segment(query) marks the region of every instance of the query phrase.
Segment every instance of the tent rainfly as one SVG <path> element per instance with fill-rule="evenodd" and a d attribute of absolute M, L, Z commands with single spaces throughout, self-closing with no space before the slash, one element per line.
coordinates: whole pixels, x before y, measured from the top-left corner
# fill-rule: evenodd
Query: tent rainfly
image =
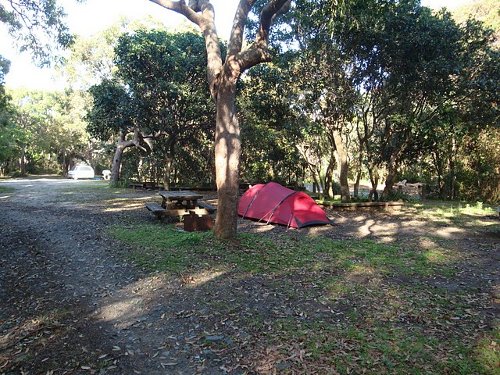
<path fill-rule="evenodd" d="M 246 191 L 240 199 L 238 207 L 238 214 L 244 218 L 249 218 L 270 223 L 280 224 L 295 228 L 300 228 L 311 225 L 330 224 L 331 222 L 327 217 L 325 213 L 310 196 L 303 192 L 294 191 L 274 182 L 264 184 L 257 184 Z"/>

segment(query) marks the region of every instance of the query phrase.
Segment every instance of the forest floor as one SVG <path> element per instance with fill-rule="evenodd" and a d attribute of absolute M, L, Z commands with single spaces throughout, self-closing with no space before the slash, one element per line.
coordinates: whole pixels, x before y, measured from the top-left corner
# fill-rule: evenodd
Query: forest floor
<path fill-rule="evenodd" d="M 327 211 L 335 224 L 297 230 L 240 219 L 238 239 L 230 242 L 217 241 L 210 233 L 184 233 L 179 225 L 158 222 L 144 207 L 146 201 L 161 201 L 156 192 L 109 188 L 104 182 L 45 179 L 0 180 L 0 374 L 345 374 L 456 374 L 499 373 L 500 223 L 497 215 L 481 206 L 438 203 L 412 204 L 397 212 L 358 211 L 350 212 Z"/>

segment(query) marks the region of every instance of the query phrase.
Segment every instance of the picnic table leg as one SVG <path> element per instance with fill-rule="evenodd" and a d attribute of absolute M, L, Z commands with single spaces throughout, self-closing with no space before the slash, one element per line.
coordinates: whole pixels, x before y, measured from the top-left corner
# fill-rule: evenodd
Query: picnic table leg
<path fill-rule="evenodd" d="M 186 206 L 188 209 L 192 209 L 197 207 L 197 199 L 193 199 L 191 200 L 186 200 Z"/>

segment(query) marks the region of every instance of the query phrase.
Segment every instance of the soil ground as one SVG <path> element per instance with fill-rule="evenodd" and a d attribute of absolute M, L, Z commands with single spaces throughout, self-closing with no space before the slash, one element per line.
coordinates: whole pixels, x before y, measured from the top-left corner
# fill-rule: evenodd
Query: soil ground
<path fill-rule="evenodd" d="M 76 181 L 46 178 L 2 181 L 0 187 L 14 188 L 0 193 L 0 373 L 11 374 L 147 374 L 336 373 L 331 367 L 296 367 L 297 359 L 307 355 L 297 342 L 269 343 L 262 332 L 273 328 L 267 319 L 251 324 L 252 314 L 271 318 L 269 310 L 280 316 L 326 314 L 314 299 L 302 299 L 293 305 L 289 304 L 286 286 L 290 282 L 295 287 L 308 279 L 298 274 L 295 280 L 277 278 L 259 274 L 246 277 L 235 271 L 218 278 L 213 275 L 179 275 L 145 271 L 127 259 L 128 245 L 110 236 L 106 229 L 113 225 L 131 225 L 154 222 L 154 217 L 144 209 L 144 202 L 159 199 L 155 191 L 109 190 L 99 181 Z M 289 235 L 298 240 L 321 236 L 346 241 L 353 239 L 369 239 L 382 243 L 410 244 L 432 233 L 433 238 L 440 238 L 462 256 L 457 278 L 449 279 L 438 278 L 426 281 L 428 286 L 444 288 L 452 292 L 467 285 L 468 291 L 474 290 L 475 300 L 471 304 L 478 316 L 476 331 L 480 334 L 491 331 L 497 325 L 499 289 L 498 265 L 500 244 L 499 231 L 485 231 L 467 222 L 454 225 L 428 219 L 411 211 L 397 212 L 327 212 L 334 220 L 334 225 L 295 230 L 244 220 L 239 221 L 239 231 L 260 233 L 264 236 Z M 281 355 L 285 346 L 289 355 L 286 359 Z"/>

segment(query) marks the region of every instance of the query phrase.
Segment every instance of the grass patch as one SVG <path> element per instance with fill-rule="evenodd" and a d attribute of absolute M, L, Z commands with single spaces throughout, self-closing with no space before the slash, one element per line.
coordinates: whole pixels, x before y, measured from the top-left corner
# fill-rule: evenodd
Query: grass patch
<path fill-rule="evenodd" d="M 468 221 L 476 217 L 483 217 L 496 214 L 494 207 L 484 204 L 481 202 L 472 203 L 456 202 L 436 202 L 426 201 L 428 202 L 412 204 L 412 206 L 421 217 L 433 220 L 440 220 L 456 222 L 458 224 Z"/>
<path fill-rule="evenodd" d="M 115 226 L 109 229 L 109 234 L 130 246 L 129 256 L 137 264 L 150 270 L 182 275 L 208 270 L 237 270 L 245 279 L 245 287 L 224 289 L 225 275 L 209 288 L 222 288 L 217 299 L 208 303 L 209 309 L 237 322 L 238 326 L 256 340 L 255 352 L 265 352 L 270 347 L 278 348 L 275 361 L 288 373 L 326 373 L 333 368 L 340 374 L 364 373 L 417 374 L 494 374 L 498 367 L 498 333 L 484 328 L 484 307 L 491 303 L 486 293 L 477 294 L 476 285 L 462 284 L 454 278 L 457 267 L 463 259 L 456 249 L 456 242 L 430 237 L 423 237 L 395 245 L 366 240 L 336 240 L 323 237 L 305 237 L 291 231 L 271 235 L 240 233 L 235 241 L 220 241 L 210 232 L 186 232 L 161 224 Z M 255 279 L 259 287 L 251 282 Z"/>
<path fill-rule="evenodd" d="M 407 205 L 407 212 L 417 216 L 421 219 L 425 219 L 443 227 L 448 226 L 455 226 L 470 230 L 475 230 L 490 234 L 496 235 L 500 234 L 500 224 L 497 218 L 498 214 L 495 206 L 486 205 L 481 202 L 471 203 L 457 202 L 427 201 L 423 203 Z"/>
<path fill-rule="evenodd" d="M 124 226 L 115 226 L 109 229 L 109 233 L 115 238 L 132 246 L 130 256 L 137 264 L 150 270 L 181 273 L 203 269 L 220 268 L 236 268 L 245 272 L 269 274 L 303 272 L 308 271 L 314 274 L 328 270 L 336 270 L 340 272 L 348 272 L 368 268 L 378 275 L 402 274 L 407 275 L 427 275 L 435 273 L 448 266 L 447 259 L 438 249 L 425 252 L 408 249 L 402 249 L 397 246 L 379 243 L 369 240 L 356 240 L 344 241 L 334 240 L 323 237 L 298 237 L 283 235 L 277 235 L 272 238 L 256 234 L 241 233 L 235 241 L 222 241 L 215 238 L 212 232 L 187 232 L 181 231 L 172 226 L 157 224 L 146 224 L 132 227 Z"/>
<path fill-rule="evenodd" d="M 500 328 L 496 327 L 493 332 L 486 335 L 479 342 L 477 346 L 474 350 L 474 354 L 478 361 L 486 372 L 493 374 L 498 373 L 498 369 L 500 364 Z"/>
<path fill-rule="evenodd" d="M 57 189 L 62 192 L 73 193 L 86 192 L 107 193 L 105 192 L 122 193 L 129 192 L 129 189 L 117 187 L 111 187 L 108 181 L 79 181 L 69 186 L 59 188 Z"/>
<path fill-rule="evenodd" d="M 422 285 L 397 285 L 389 282 L 371 283 L 363 286 L 351 280 L 341 295 L 335 296 L 327 306 L 332 314 L 301 315 L 275 319 L 272 336 L 273 344 L 281 347 L 281 358 L 290 358 L 290 352 L 301 352 L 303 357 L 300 365 L 303 373 L 314 372 L 320 369 L 334 368 L 340 374 L 347 374 L 370 373 L 397 374 L 497 374 L 499 359 L 498 345 L 499 341 L 498 330 L 477 335 L 477 326 L 481 321 L 476 312 L 474 293 L 466 290 L 455 293 L 442 289 L 430 289 Z M 342 281 L 343 277 L 337 277 L 336 282 Z M 290 346 L 282 343 L 295 343 Z"/>
<path fill-rule="evenodd" d="M 410 329 L 381 322 L 377 322 L 371 325 L 363 325 L 337 326 L 323 322 L 299 323 L 291 319 L 283 319 L 277 322 L 277 328 L 280 332 L 281 339 L 301 343 L 301 348 L 306 355 L 303 367 L 312 369 L 317 366 L 321 368 L 334 368 L 338 374 L 364 373 L 368 368 L 370 373 L 411 374 L 494 374 L 496 370 L 494 360 L 498 360 L 498 352 L 493 356 L 489 352 L 487 360 L 477 355 L 474 350 L 453 337 L 440 340 L 427 334 L 421 330 Z M 444 358 L 442 352 L 443 348 L 451 349 Z"/>
<path fill-rule="evenodd" d="M 11 193 L 15 191 L 16 190 L 12 187 L 8 186 L 4 186 L 0 185 L 0 193 Z"/>
<path fill-rule="evenodd" d="M 210 253 L 215 251 L 220 252 L 213 249 L 216 244 L 213 239 L 211 232 L 182 232 L 177 230 L 172 226 L 165 227 L 165 226 L 151 224 L 147 225 L 135 226 L 133 229 L 120 226 L 116 226 L 109 229 L 110 234 L 121 241 L 131 245 L 140 246 L 140 248 L 135 248 L 130 254 L 130 258 L 139 265 L 149 270 L 171 272 L 184 272 L 190 269 L 195 269 L 200 266 L 211 266 L 213 263 L 210 258 Z"/>

